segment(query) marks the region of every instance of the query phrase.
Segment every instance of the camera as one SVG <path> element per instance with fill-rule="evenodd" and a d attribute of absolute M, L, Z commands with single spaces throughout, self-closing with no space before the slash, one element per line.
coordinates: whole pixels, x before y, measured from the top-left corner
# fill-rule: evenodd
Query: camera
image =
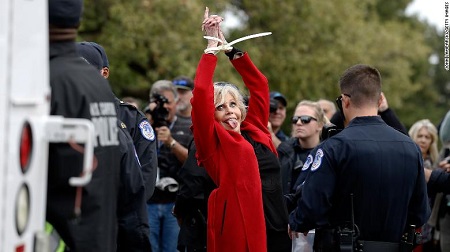
<path fill-rule="evenodd" d="M 323 141 L 339 133 L 343 129 L 340 129 L 335 125 L 331 123 L 327 123 L 329 124 L 325 124 L 322 129 L 321 135 L 320 137 L 321 141 Z"/>
<path fill-rule="evenodd" d="M 152 126 L 156 128 L 157 127 L 166 126 L 170 125 L 167 119 L 169 112 L 164 106 L 164 104 L 169 103 L 167 98 L 161 94 L 155 93 L 152 96 L 151 102 L 154 102 L 158 105 L 150 112 L 153 121 Z"/>
<path fill-rule="evenodd" d="M 278 107 L 278 103 L 280 102 L 275 99 L 270 99 L 270 113 L 273 113 L 277 111 Z"/>

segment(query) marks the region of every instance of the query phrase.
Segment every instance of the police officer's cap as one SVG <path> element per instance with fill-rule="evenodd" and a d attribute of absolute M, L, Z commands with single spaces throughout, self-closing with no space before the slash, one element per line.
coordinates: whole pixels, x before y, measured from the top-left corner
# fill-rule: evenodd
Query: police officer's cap
<path fill-rule="evenodd" d="M 101 56 L 103 63 L 103 67 L 105 67 L 109 68 L 109 63 L 106 52 L 105 52 L 104 48 L 100 45 L 94 42 L 88 42 L 91 43 L 93 47 L 98 50 Z"/>
<path fill-rule="evenodd" d="M 76 45 L 76 49 L 79 56 L 81 57 L 98 70 L 102 69 L 103 62 L 101 56 L 99 52 L 91 43 L 87 42 L 77 42 Z"/>
<path fill-rule="evenodd" d="M 83 7 L 83 0 L 48 0 L 49 23 L 55 26 L 63 28 L 76 28 L 79 26 L 81 19 Z"/>

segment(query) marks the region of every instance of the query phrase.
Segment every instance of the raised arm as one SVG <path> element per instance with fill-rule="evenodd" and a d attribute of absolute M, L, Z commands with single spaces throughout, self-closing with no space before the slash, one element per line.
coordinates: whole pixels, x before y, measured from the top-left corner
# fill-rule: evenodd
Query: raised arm
<path fill-rule="evenodd" d="M 201 58 L 197 68 L 194 83 L 193 96 L 191 100 L 192 108 L 192 113 L 193 133 L 197 148 L 197 153 L 200 160 L 201 161 L 209 157 L 217 145 L 218 141 L 217 137 L 214 133 L 214 123 L 215 125 L 214 112 L 215 108 L 214 103 L 214 94 L 213 79 L 215 68 L 217 64 L 217 57 L 209 53 L 204 53 Z M 215 37 L 219 37 L 219 26 L 222 19 L 221 17 L 214 15 L 209 16 L 209 9 L 206 7 L 202 25 L 202 29 L 207 36 Z M 209 39 L 207 48 L 218 46 L 218 41 L 210 40 Z"/>
<path fill-rule="evenodd" d="M 241 76 L 243 81 L 250 92 L 250 96 L 246 121 L 253 124 L 266 133 L 270 136 L 270 133 L 267 128 L 267 124 L 269 116 L 269 88 L 267 79 L 259 70 L 253 63 L 247 53 L 245 53 L 244 56 L 237 59 L 231 61 L 236 70 L 238 71 Z"/>
<path fill-rule="evenodd" d="M 214 133 L 214 125 L 215 121 L 214 116 L 214 96 L 213 81 L 212 81 L 214 72 L 217 62 L 216 56 L 209 54 L 203 54 L 198 65 L 194 82 L 193 96 L 191 100 L 192 108 L 192 118 L 194 139 L 196 141 L 198 157 L 202 159 L 209 157 L 209 155 L 213 150 L 212 146 L 217 146 L 218 139 Z"/>

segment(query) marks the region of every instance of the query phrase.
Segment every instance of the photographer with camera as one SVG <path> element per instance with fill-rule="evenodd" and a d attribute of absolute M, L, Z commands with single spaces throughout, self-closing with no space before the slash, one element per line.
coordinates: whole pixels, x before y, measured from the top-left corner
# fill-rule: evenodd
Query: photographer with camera
<path fill-rule="evenodd" d="M 160 80 L 153 83 L 150 92 L 150 104 L 152 119 L 152 125 L 157 133 L 158 149 L 158 164 L 157 179 L 155 191 L 152 197 L 148 202 L 148 210 L 150 229 L 150 242 L 152 247 L 152 251 L 176 251 L 179 228 L 177 220 L 172 214 L 178 188 L 178 178 L 177 174 L 183 164 L 187 158 L 188 152 L 187 148 L 193 137 L 190 130 L 191 122 L 188 118 L 178 117 L 176 115 L 177 110 L 178 94 L 176 88 L 172 82 L 168 80 Z"/>
<path fill-rule="evenodd" d="M 287 101 L 284 95 L 279 92 L 274 91 L 270 93 L 270 112 L 269 117 L 268 128 L 271 134 L 272 140 L 276 148 L 283 142 L 290 138 L 285 134 L 281 128 L 283 124 L 286 117 L 286 113 Z"/>

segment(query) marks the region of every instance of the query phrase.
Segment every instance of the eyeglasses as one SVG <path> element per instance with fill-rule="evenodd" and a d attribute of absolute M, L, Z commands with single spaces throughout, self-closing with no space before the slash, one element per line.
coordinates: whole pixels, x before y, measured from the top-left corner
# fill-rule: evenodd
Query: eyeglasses
<path fill-rule="evenodd" d="M 339 110 L 342 111 L 342 95 L 346 96 L 350 98 L 351 98 L 351 95 L 347 94 L 343 93 L 345 94 L 342 94 L 336 98 L 335 102 Z"/>
<path fill-rule="evenodd" d="M 307 116 L 306 115 L 302 116 L 293 116 L 291 120 L 293 124 L 298 124 L 296 123 L 300 120 L 302 124 L 308 124 L 313 120 L 317 121 L 317 119 L 311 116 Z"/>

